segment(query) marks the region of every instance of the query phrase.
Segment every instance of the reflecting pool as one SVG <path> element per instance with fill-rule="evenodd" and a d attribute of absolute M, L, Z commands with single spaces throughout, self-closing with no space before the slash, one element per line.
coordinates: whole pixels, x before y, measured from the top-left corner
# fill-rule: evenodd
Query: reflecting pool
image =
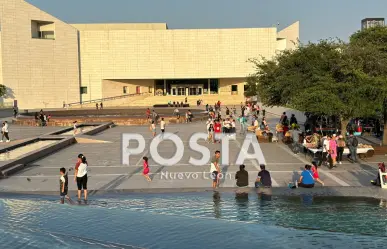
<path fill-rule="evenodd" d="M 387 204 L 383 201 L 374 199 L 319 197 L 306 196 L 298 197 L 281 197 L 263 198 L 255 194 L 207 193 L 181 193 L 177 194 L 137 194 L 98 196 L 91 195 L 88 203 L 60 204 L 58 198 L 41 196 L 4 196 L 0 201 L 0 244 L 5 248 L 199 248 L 322 248 L 384 248 L 387 243 Z"/>

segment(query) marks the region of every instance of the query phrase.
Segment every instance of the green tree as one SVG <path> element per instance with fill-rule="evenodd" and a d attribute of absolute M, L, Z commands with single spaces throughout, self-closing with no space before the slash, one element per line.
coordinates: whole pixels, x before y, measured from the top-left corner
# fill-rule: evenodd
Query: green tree
<path fill-rule="evenodd" d="M 7 91 L 6 86 L 0 84 L 0 97 L 4 97 L 7 93 Z"/>
<path fill-rule="evenodd" d="M 336 115 L 340 117 L 342 134 L 346 135 L 346 127 L 351 118 L 373 115 L 381 101 L 380 93 L 386 89 L 380 87 L 385 79 L 380 76 L 372 76 L 364 72 L 362 64 L 358 61 L 369 55 L 370 51 L 363 51 L 361 47 L 351 46 L 339 41 L 323 40 L 318 43 L 310 43 L 293 50 L 284 51 L 271 60 L 253 60 L 257 72 L 249 77 L 249 84 L 256 84 L 259 95 L 264 105 L 273 106 L 285 106 L 302 111 L 330 115 Z"/>
<path fill-rule="evenodd" d="M 363 48 L 358 51 L 368 51 L 368 57 L 362 56 L 364 60 L 363 65 L 363 70 L 368 74 L 372 76 L 380 76 L 382 77 L 387 75 L 387 27 L 378 27 L 370 28 L 359 31 L 353 34 L 350 38 L 350 42 L 351 46 L 359 47 Z M 383 136 L 383 145 L 387 145 L 387 96 L 384 96 L 382 103 L 384 125 Z M 387 84 L 385 81 L 384 84 Z"/>

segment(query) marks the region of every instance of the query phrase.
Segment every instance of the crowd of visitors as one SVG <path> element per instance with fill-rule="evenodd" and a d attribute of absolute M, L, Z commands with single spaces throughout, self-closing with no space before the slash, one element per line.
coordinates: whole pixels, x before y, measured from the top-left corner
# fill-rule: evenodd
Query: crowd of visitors
<path fill-rule="evenodd" d="M 39 113 L 37 111 L 34 116 L 35 116 L 35 120 L 36 126 L 47 126 L 48 123 L 51 118 L 51 115 L 49 114 L 45 114 L 42 109 L 41 109 Z"/>

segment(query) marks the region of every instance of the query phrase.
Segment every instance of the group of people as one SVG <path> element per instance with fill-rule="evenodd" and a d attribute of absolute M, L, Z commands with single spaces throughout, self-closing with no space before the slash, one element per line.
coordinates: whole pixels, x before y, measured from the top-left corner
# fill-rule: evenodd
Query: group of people
<path fill-rule="evenodd" d="M 156 127 L 157 121 L 153 120 L 152 121 L 150 127 L 150 131 L 152 132 L 152 136 L 155 137 L 157 132 L 156 131 Z M 161 136 L 163 138 L 165 132 L 166 122 L 165 123 L 164 118 L 161 118 L 160 124 Z"/>
<path fill-rule="evenodd" d="M 101 102 L 100 104 L 96 103 L 96 108 L 97 110 L 100 109 L 102 110 L 103 108 L 103 103 Z"/>
<path fill-rule="evenodd" d="M 77 185 L 77 192 L 78 202 L 82 201 L 81 200 L 82 192 L 83 189 L 84 200 L 86 204 L 88 196 L 87 186 L 88 178 L 87 174 L 88 170 L 88 164 L 86 158 L 83 154 L 79 154 L 77 158 L 77 161 L 75 166 L 74 181 Z M 68 185 L 69 187 L 68 173 L 64 167 L 60 168 L 60 178 L 59 182 L 60 190 L 60 200 L 63 205 L 65 198 L 69 200 L 71 203 L 71 199 L 68 194 Z M 69 169 L 70 172 L 73 169 Z"/>
<path fill-rule="evenodd" d="M 349 151 L 348 158 L 351 162 L 357 162 L 357 148 L 359 144 L 358 139 L 350 132 L 349 137 L 345 140 L 342 135 L 337 136 L 336 134 L 330 135 L 326 135 L 321 137 L 316 132 L 312 135 L 304 137 L 304 146 L 307 148 L 317 148 L 322 147 L 322 158 L 321 163 L 324 163 L 331 167 L 336 167 L 338 163 L 342 165 L 343 155 L 345 147 L 348 147 Z"/>
<path fill-rule="evenodd" d="M 36 111 L 35 116 L 35 121 L 37 126 L 47 126 L 47 124 L 51 118 L 51 115 L 49 114 L 46 115 L 43 111 L 42 108 L 38 114 Z"/>

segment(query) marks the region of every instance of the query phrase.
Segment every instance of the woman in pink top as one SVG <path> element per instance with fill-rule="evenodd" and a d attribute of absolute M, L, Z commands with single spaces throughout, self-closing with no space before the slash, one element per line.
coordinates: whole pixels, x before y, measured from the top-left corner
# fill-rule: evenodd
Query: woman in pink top
<path fill-rule="evenodd" d="M 150 169 L 149 171 L 148 159 L 147 157 L 143 157 L 143 175 L 148 182 L 151 182 L 151 178 L 149 176 L 149 174 L 148 176 Z"/>
<path fill-rule="evenodd" d="M 333 166 L 336 166 L 337 149 L 337 144 L 336 135 L 335 133 L 331 138 L 329 142 L 329 152 L 332 159 L 332 162 Z"/>

